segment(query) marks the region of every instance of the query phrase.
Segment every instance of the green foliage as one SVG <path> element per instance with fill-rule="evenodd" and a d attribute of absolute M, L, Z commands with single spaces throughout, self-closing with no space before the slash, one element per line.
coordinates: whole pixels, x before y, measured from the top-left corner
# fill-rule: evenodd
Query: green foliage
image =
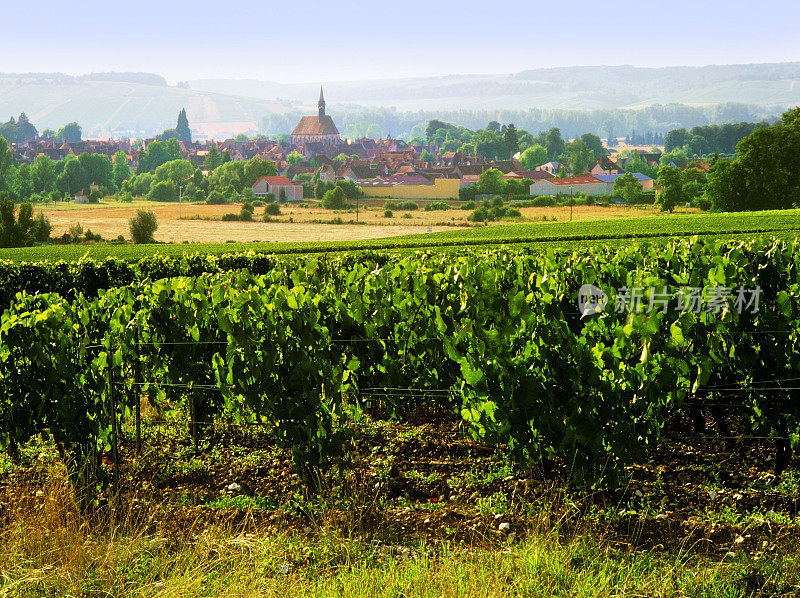
<path fill-rule="evenodd" d="M 393 211 L 390 209 L 385 209 L 384 212 L 384 217 L 387 218 L 392 218 L 393 216 Z"/>
<path fill-rule="evenodd" d="M 172 181 L 166 180 L 161 180 L 163 181 L 153 183 L 147 195 L 147 200 L 158 201 L 177 201 L 177 191 Z"/>
<path fill-rule="evenodd" d="M 678 168 L 666 166 L 662 166 L 659 171 L 657 182 L 660 188 L 656 198 L 657 202 L 661 205 L 661 211 L 672 211 L 676 206 L 685 202 L 686 198 L 684 191 L 684 180 L 682 171 Z"/>
<path fill-rule="evenodd" d="M 613 191 L 621 197 L 628 203 L 634 203 L 640 197 L 643 190 L 642 186 L 633 174 L 629 173 L 626 173 L 614 180 Z"/>
<path fill-rule="evenodd" d="M 280 215 L 281 211 L 280 210 L 280 205 L 274 201 L 269 203 L 265 207 L 264 213 L 269 215 L 274 216 Z"/>
<path fill-rule="evenodd" d="M 322 206 L 327 209 L 341 209 L 347 207 L 347 197 L 343 189 L 338 185 L 332 189 L 325 192 L 321 202 Z"/>
<path fill-rule="evenodd" d="M 153 236 L 158 227 L 156 215 L 151 211 L 139 209 L 129 222 L 131 235 L 134 243 L 141 244 L 145 244 L 154 242 Z"/>
<path fill-rule="evenodd" d="M 415 202 L 409 200 L 402 202 L 386 201 L 384 204 L 384 209 L 392 210 L 397 211 L 414 211 L 419 209 L 419 205 Z"/>
<path fill-rule="evenodd" d="M 771 240 L 722 242 L 695 238 L 615 247 L 543 252 L 503 248 L 446 254 L 344 254 L 322 258 L 304 255 L 279 264 L 265 257 L 231 257 L 226 266 L 266 271 L 263 275 L 244 271 L 203 275 L 200 255 L 188 261 L 196 274 L 123 285 L 94 298 L 78 294 L 71 300 L 55 295 L 20 295 L 0 319 L 0 439 L 5 445 L 50 432 L 80 462 L 107 444 L 112 419 L 124 414 L 124 400 L 114 410 L 106 392 L 109 376 L 126 386 L 135 361 L 162 409 L 179 412 L 191 407 L 204 419 L 269 424 L 292 450 L 295 469 L 312 488 L 333 457 L 347 447 L 353 418 L 380 399 L 381 410 L 402 421 L 422 403 L 462 417 L 475 440 L 504 446 L 511 459 L 524 466 L 558 459 L 568 463 L 577 483 L 585 485 L 620 482 L 626 465 L 646 455 L 691 393 L 725 386 L 749 388 L 754 380 L 792 377 L 800 367 L 795 345 L 800 335 L 800 295 L 792 290 L 800 268 L 800 242 Z M 613 298 L 619 286 L 651 288 L 691 286 L 707 292 L 718 286 L 765 289 L 758 313 L 693 313 L 668 310 L 605 313 L 581 318 L 574 308 L 582 284 L 595 284 Z M 786 437 L 800 431 L 800 412 L 794 400 L 772 400 L 751 392 L 740 399 L 757 435 Z M 390 394 L 377 399 L 356 389 L 430 389 L 418 397 Z M 203 384 L 219 392 L 196 394 L 190 387 Z M 782 331 L 767 338 L 763 330 Z"/>
<path fill-rule="evenodd" d="M 547 150 L 541 145 L 537 144 L 533 144 L 523 151 L 520 157 L 520 162 L 526 170 L 532 170 L 548 161 L 548 157 Z"/>
<path fill-rule="evenodd" d="M 17 214 L 14 202 L 8 197 L 0 194 L 0 247 L 23 247 L 31 245 L 36 240 L 48 240 L 50 229 L 50 223 L 41 213 L 37 220 L 33 220 L 33 208 L 31 203 L 21 203 Z"/>

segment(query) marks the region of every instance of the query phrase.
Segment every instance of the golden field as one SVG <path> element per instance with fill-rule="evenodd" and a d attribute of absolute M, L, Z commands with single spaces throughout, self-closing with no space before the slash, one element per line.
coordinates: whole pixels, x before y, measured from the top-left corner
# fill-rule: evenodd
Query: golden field
<path fill-rule="evenodd" d="M 137 201 L 126 204 L 118 203 L 111 197 L 98 204 L 51 204 L 41 208 L 53 226 L 52 237 L 60 237 L 76 224 L 108 240 L 122 235 L 129 239 L 129 220 L 139 207 L 151 210 L 157 215 L 159 227 L 154 237 L 161 242 L 249 242 L 254 241 L 277 242 L 328 241 L 356 240 L 397 236 L 428 232 L 428 226 L 435 232 L 475 226 L 466 219 L 471 212 L 459 209 L 424 211 L 424 202 L 418 202 L 421 209 L 413 211 L 395 211 L 392 218 L 384 217 L 383 200 L 368 199 L 360 207 L 357 225 L 355 211 L 332 211 L 314 205 L 303 207 L 289 205 L 281 207 L 281 214 L 269 222 L 262 222 L 264 207 L 256 208 L 253 222 L 221 222 L 223 214 L 239 212 L 241 204 L 222 205 L 186 204 Z M 651 206 L 573 206 L 572 220 L 594 220 L 652 216 L 658 214 L 658 208 Z M 526 221 L 570 221 L 570 207 L 528 207 L 520 210 Z M 682 207 L 679 212 L 690 213 L 698 210 Z M 339 217 L 343 224 L 328 223 Z"/>

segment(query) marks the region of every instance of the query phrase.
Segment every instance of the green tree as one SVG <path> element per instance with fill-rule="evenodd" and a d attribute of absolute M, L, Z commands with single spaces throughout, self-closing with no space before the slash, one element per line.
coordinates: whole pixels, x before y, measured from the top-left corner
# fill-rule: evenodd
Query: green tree
<path fill-rule="evenodd" d="M 56 135 L 57 139 L 69 143 L 79 143 L 82 139 L 82 128 L 75 122 L 71 122 L 59 129 Z"/>
<path fill-rule="evenodd" d="M 171 183 L 174 190 L 179 188 L 185 186 L 194 175 L 194 166 L 187 160 L 181 159 L 177 159 L 164 163 L 155 170 L 155 175 L 156 181 L 161 182 L 167 181 Z"/>
<path fill-rule="evenodd" d="M 492 168 L 483 172 L 479 177 L 477 185 L 478 191 L 481 194 L 500 194 L 504 192 L 504 185 L 503 174 L 499 169 Z"/>
<path fill-rule="evenodd" d="M 607 155 L 607 151 L 603 146 L 602 142 L 599 136 L 591 133 L 585 133 L 580 138 L 580 139 L 593 155 L 593 160 L 598 160 Z"/>
<path fill-rule="evenodd" d="M 614 180 L 613 191 L 621 197 L 628 203 L 633 203 L 641 196 L 643 189 L 642 185 L 632 173 L 626 173 Z"/>
<path fill-rule="evenodd" d="M 57 186 L 63 192 L 74 198 L 75 195 L 83 191 L 90 185 L 84 168 L 77 158 L 72 157 L 65 162 L 63 171 L 57 178 Z"/>
<path fill-rule="evenodd" d="M 714 211 L 740 211 L 748 209 L 747 188 L 744 169 L 737 160 L 723 158 L 716 161 L 709 174 L 705 193 Z"/>
<path fill-rule="evenodd" d="M 134 243 L 141 244 L 150 243 L 154 242 L 154 234 L 158 227 L 156 215 L 151 211 L 139 209 L 134 216 L 130 219 L 129 224 L 131 235 Z"/>
<path fill-rule="evenodd" d="M 33 178 L 30 165 L 23 163 L 17 168 L 14 185 L 14 192 L 16 196 L 20 201 L 27 200 L 34 192 Z"/>
<path fill-rule="evenodd" d="M 0 192 L 10 192 L 12 183 L 13 161 L 13 154 L 5 138 L 0 135 Z"/>
<path fill-rule="evenodd" d="M 121 151 L 115 153 L 113 160 L 112 176 L 115 187 L 121 189 L 123 182 L 131 176 L 131 169 L 128 164 L 127 155 Z"/>
<path fill-rule="evenodd" d="M 48 156 L 44 154 L 40 154 L 34 160 L 32 167 L 32 176 L 34 191 L 39 194 L 48 193 L 56 189 L 56 163 Z"/>
<path fill-rule="evenodd" d="M 33 231 L 35 224 L 32 214 L 33 214 L 32 204 L 26 202 L 20 205 L 18 216 L 15 215 L 15 203 L 7 194 L 0 194 L 0 247 L 21 247 L 31 245 L 34 239 Z"/>
<path fill-rule="evenodd" d="M 661 206 L 661 210 L 672 212 L 676 206 L 685 202 L 686 200 L 684 193 L 684 180 L 682 171 L 678 168 L 666 166 L 663 166 L 659 169 L 657 183 L 660 188 L 657 194 L 656 200 Z"/>
<path fill-rule="evenodd" d="M 204 165 L 207 170 L 211 172 L 220 166 L 224 161 L 224 160 L 219 151 L 215 143 L 211 143 L 208 152 L 204 161 Z"/>
<path fill-rule="evenodd" d="M 503 135 L 503 139 L 506 146 L 509 157 L 514 155 L 520 151 L 519 141 L 514 123 L 508 125 Z"/>
<path fill-rule="evenodd" d="M 170 180 L 163 180 L 162 181 L 156 182 L 152 185 L 147 195 L 147 199 L 153 201 L 174 201 L 178 198 L 175 186 Z"/>
<path fill-rule="evenodd" d="M 593 154 L 580 138 L 568 144 L 566 154 L 570 169 L 574 175 L 578 175 L 583 174 L 594 159 Z"/>
<path fill-rule="evenodd" d="M 338 185 L 333 188 L 333 189 L 326 192 L 322 199 L 322 206 L 327 209 L 344 209 L 347 205 L 347 197 L 343 189 Z"/>
<path fill-rule="evenodd" d="M 277 176 L 277 168 L 273 162 L 265 160 L 256 156 L 247 161 L 244 166 L 244 179 L 243 183 L 245 187 L 252 187 L 259 178 L 263 176 Z"/>
<path fill-rule="evenodd" d="M 17 132 L 16 141 L 19 145 L 36 139 L 37 135 L 37 131 L 34 125 L 29 122 L 28 118 L 24 112 L 21 112 L 17 121 Z"/>
<path fill-rule="evenodd" d="M 548 157 L 547 150 L 542 146 L 538 144 L 535 144 L 530 146 L 521 153 L 520 160 L 521 164 L 525 167 L 526 170 L 532 170 L 548 161 Z"/>
<path fill-rule="evenodd" d="M 294 166 L 304 161 L 303 155 L 295 150 L 288 154 L 286 158 L 288 163 L 292 166 Z"/>
<path fill-rule="evenodd" d="M 181 110 L 178 116 L 177 124 L 175 129 L 177 137 L 177 139 L 186 143 L 191 143 L 192 137 L 185 108 Z"/>
<path fill-rule="evenodd" d="M 565 153 L 566 147 L 559 128 L 553 127 L 545 133 L 544 142 L 544 147 L 546 148 L 548 156 L 548 160 L 555 160 L 559 159 L 561 155 Z"/>
<path fill-rule="evenodd" d="M 157 168 L 163 164 L 173 159 L 168 149 L 162 141 L 157 140 L 151 142 L 147 147 L 145 151 L 140 153 L 137 173 L 153 172 Z"/>

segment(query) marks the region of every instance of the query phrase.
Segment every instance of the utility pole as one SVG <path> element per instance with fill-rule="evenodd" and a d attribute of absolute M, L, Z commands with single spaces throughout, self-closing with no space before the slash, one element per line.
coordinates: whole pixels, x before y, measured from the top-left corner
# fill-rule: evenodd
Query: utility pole
<path fill-rule="evenodd" d="M 570 186 L 570 223 L 573 219 L 573 186 Z"/>

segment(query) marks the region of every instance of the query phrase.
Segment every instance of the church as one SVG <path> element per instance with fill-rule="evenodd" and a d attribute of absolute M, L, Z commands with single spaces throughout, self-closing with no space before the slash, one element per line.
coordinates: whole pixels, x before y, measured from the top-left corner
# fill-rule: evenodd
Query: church
<path fill-rule="evenodd" d="M 340 135 L 338 130 L 331 117 L 325 113 L 325 102 L 321 86 L 318 107 L 318 116 L 303 116 L 294 130 L 291 135 L 291 144 L 295 147 L 312 143 L 321 143 L 324 145 L 335 145 L 341 142 Z"/>

